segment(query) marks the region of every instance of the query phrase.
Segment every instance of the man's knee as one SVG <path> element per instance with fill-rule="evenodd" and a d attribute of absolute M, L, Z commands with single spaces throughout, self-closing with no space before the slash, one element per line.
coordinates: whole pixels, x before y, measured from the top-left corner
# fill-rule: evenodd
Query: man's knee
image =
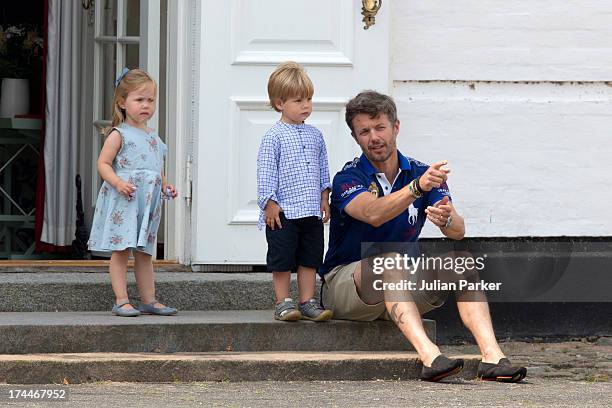
<path fill-rule="evenodd" d="M 382 285 L 387 286 L 388 283 L 399 282 L 403 279 L 403 272 L 398 264 L 398 260 L 401 259 L 401 254 L 394 252 L 386 252 L 363 259 L 360 263 L 359 268 L 359 274 L 355 273 L 356 285 L 360 292 L 360 295 L 370 303 L 378 303 L 384 299 L 384 290 Z"/>

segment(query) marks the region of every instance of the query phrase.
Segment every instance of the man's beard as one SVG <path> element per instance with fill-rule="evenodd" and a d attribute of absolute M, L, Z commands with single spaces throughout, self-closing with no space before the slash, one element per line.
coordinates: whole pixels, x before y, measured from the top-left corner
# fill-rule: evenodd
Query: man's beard
<path fill-rule="evenodd" d="M 368 157 L 371 162 L 384 162 L 388 160 L 389 158 L 393 153 L 395 149 L 394 149 L 390 146 L 385 144 L 385 145 L 380 146 L 384 148 L 384 150 L 378 153 L 374 153 L 374 152 L 368 149 L 370 158 Z"/>

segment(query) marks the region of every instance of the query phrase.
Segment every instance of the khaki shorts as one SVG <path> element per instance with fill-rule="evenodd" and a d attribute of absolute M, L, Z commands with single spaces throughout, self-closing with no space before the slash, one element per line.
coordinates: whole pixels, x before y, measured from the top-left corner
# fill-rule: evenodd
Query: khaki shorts
<path fill-rule="evenodd" d="M 391 320 L 386 310 L 385 302 L 381 302 L 371 305 L 364 302 L 358 294 L 353 275 L 356 268 L 362 261 L 357 261 L 349 264 L 337 266 L 325 275 L 325 281 L 322 288 L 322 301 L 325 308 L 333 310 L 334 318 L 339 319 L 361 321 L 372 321 L 378 319 Z M 416 304 L 421 315 L 443 305 L 447 293 L 429 292 L 416 292 L 413 296 L 413 300 Z"/>

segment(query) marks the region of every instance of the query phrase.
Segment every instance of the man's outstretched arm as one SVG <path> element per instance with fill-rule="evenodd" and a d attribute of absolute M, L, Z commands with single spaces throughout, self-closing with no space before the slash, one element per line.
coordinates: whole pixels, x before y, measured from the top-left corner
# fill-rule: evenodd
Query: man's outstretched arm
<path fill-rule="evenodd" d="M 351 217 L 367 223 L 375 227 L 378 227 L 388 221 L 396 217 L 408 208 L 418 198 L 410 191 L 410 185 L 407 185 L 399 190 L 386 196 L 379 198 L 364 192 L 358 195 L 347 204 L 344 210 Z M 434 188 L 438 188 L 447 180 L 450 170 L 443 168 L 447 163 L 446 161 L 439 161 L 430 166 L 424 174 L 418 179 L 420 191 L 429 192 Z"/>
<path fill-rule="evenodd" d="M 416 199 L 410 192 L 408 188 L 405 187 L 382 198 L 377 198 L 368 192 L 363 192 L 351 200 L 346 206 L 344 210 L 351 217 L 371 225 L 377 227 L 396 217 L 407 209 Z"/>

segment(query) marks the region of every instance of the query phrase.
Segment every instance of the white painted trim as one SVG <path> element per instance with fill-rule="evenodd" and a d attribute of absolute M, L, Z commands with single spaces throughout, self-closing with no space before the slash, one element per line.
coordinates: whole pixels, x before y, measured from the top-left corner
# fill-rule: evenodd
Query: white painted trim
<path fill-rule="evenodd" d="M 179 194 L 178 199 L 168 203 L 166 215 L 165 232 L 166 241 L 165 254 L 165 259 L 174 259 L 183 264 L 189 264 L 191 259 L 191 247 L 189 243 L 189 238 L 191 234 L 191 223 L 190 208 L 184 198 L 184 193 L 189 188 L 185 164 L 188 156 L 193 154 L 191 110 L 192 90 L 192 65 L 194 33 L 192 29 L 193 2 L 177 2 L 169 1 L 167 21 L 168 44 L 172 44 L 167 49 L 166 79 L 167 89 L 166 119 L 167 127 L 167 136 L 166 140 L 170 153 L 167 162 L 167 178 L 175 183 Z"/>
<path fill-rule="evenodd" d="M 231 97 L 230 100 L 241 110 L 260 110 L 271 109 L 268 105 L 269 101 L 267 98 L 255 97 Z M 335 111 L 343 109 L 348 101 L 347 98 L 315 98 L 313 100 L 313 111 Z"/>
<path fill-rule="evenodd" d="M 198 158 L 197 151 L 197 142 L 199 138 L 200 112 L 200 101 L 204 101 L 205 94 L 200 84 L 201 80 L 200 75 L 203 69 L 201 65 L 201 56 L 204 50 L 204 42 L 202 39 L 202 33 L 203 9 L 201 1 L 197 0 L 190 0 L 189 5 L 189 10 L 190 14 L 188 19 L 190 36 L 189 38 L 190 62 L 187 75 L 190 80 L 189 84 L 190 108 L 187 112 L 190 126 L 188 145 L 192 160 L 191 175 L 197 175 Z M 193 211 L 196 206 L 196 199 L 194 191 L 192 190 L 190 211 L 186 215 L 185 245 L 186 263 L 193 265 L 197 242 L 194 237 L 197 233 L 197 211 Z M 195 185 L 195 180 L 190 180 L 191 184 Z"/>
<path fill-rule="evenodd" d="M 255 65 L 274 66 L 284 61 L 292 60 L 306 66 L 342 66 L 353 67 L 353 62 L 342 53 L 306 53 L 276 52 L 245 51 L 238 54 L 231 65 L 247 65 L 251 66 Z"/>

